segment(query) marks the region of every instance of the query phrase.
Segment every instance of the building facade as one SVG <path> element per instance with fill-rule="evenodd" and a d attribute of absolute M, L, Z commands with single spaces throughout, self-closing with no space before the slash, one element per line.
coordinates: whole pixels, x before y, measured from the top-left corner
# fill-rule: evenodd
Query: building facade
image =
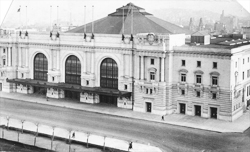
<path fill-rule="evenodd" d="M 0 90 L 4 92 L 14 92 L 28 94 L 42 94 L 50 98 L 69 98 L 80 102 L 94 104 L 103 103 L 140 112 L 146 112 L 161 115 L 177 113 L 208 118 L 212 118 L 229 121 L 233 121 L 242 115 L 246 108 L 250 103 L 250 39 L 234 39 L 234 36 L 216 37 L 211 37 L 201 32 L 196 33 L 191 36 L 191 41 L 186 43 L 184 34 L 165 33 L 161 34 L 154 33 L 120 34 L 72 33 L 58 33 L 56 26 L 51 33 L 42 32 L 40 33 L 34 33 L 20 32 L 12 34 L 9 33 L 1 34 L 0 41 Z"/>

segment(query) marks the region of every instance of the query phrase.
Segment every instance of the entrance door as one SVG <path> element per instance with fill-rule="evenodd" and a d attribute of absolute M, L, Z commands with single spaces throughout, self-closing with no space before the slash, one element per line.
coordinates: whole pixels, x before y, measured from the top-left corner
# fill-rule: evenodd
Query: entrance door
<path fill-rule="evenodd" d="M 117 98 L 118 97 L 114 96 L 100 95 L 100 103 L 104 103 L 117 106 Z"/>
<path fill-rule="evenodd" d="M 146 102 L 146 112 L 150 112 L 151 114 L 151 108 L 152 104 L 148 102 Z"/>
<path fill-rule="evenodd" d="M 211 107 L 210 110 L 211 114 L 211 118 L 213 118 L 217 119 L 217 108 L 215 108 Z"/>
<path fill-rule="evenodd" d="M 185 104 L 181 103 L 179 104 L 180 106 L 180 113 L 185 114 L 185 108 L 186 110 L 185 106 L 186 108 Z"/>
<path fill-rule="evenodd" d="M 47 88 L 41 87 L 33 87 L 34 89 L 34 93 L 41 94 L 42 95 L 46 95 L 47 91 Z"/>
<path fill-rule="evenodd" d="M 71 91 L 67 90 L 65 90 L 64 94 L 65 92 L 65 98 L 75 99 L 80 100 L 80 92 Z"/>
<path fill-rule="evenodd" d="M 201 116 L 201 106 L 196 105 L 194 106 L 195 110 L 195 116 Z"/>

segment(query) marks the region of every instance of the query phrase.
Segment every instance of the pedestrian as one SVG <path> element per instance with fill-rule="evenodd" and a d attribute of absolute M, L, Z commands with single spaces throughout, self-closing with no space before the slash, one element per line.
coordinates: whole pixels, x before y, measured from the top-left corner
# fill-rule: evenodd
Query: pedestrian
<path fill-rule="evenodd" d="M 46 96 L 46 101 L 48 101 L 48 96 Z"/>
<path fill-rule="evenodd" d="M 164 121 L 164 114 L 162 117 L 162 121 Z"/>
<path fill-rule="evenodd" d="M 130 142 L 129 145 L 128 152 L 130 148 L 131 150 L 132 148 L 132 142 Z"/>
<path fill-rule="evenodd" d="M 72 133 L 72 138 L 75 138 L 75 132 Z"/>

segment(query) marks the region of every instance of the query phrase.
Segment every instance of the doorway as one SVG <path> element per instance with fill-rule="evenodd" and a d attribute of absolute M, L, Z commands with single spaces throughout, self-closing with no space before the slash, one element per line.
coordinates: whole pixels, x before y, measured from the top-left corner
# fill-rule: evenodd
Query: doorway
<path fill-rule="evenodd" d="M 98 96 L 100 97 L 100 103 L 103 103 L 117 106 L 117 97 L 115 96 L 102 95 Z"/>
<path fill-rule="evenodd" d="M 73 99 L 80 100 L 80 92 L 71 91 L 67 90 L 64 91 L 65 94 L 65 98 Z"/>
<path fill-rule="evenodd" d="M 180 105 L 180 112 L 181 114 L 185 114 L 186 109 L 186 105 L 183 103 L 178 104 Z"/>
<path fill-rule="evenodd" d="M 195 116 L 201 116 L 201 106 L 197 105 L 194 106 L 195 112 Z"/>
<path fill-rule="evenodd" d="M 151 113 L 152 109 L 151 110 L 152 104 L 153 103 L 147 102 L 146 103 L 146 112 L 147 112 Z"/>
<path fill-rule="evenodd" d="M 211 118 L 217 119 L 217 108 L 211 107 L 210 108 Z"/>
<path fill-rule="evenodd" d="M 43 87 L 39 87 L 35 86 L 32 88 L 34 88 L 33 92 L 34 90 L 34 93 L 42 95 L 46 95 L 47 91 L 47 88 Z"/>

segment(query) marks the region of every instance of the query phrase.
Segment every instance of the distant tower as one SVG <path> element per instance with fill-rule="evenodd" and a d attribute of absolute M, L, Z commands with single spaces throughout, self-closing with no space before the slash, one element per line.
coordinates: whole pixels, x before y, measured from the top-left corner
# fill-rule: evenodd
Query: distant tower
<path fill-rule="evenodd" d="M 204 30 L 204 26 L 202 18 L 200 18 L 199 26 L 198 27 L 198 31 L 200 31 Z"/>
<path fill-rule="evenodd" d="M 190 18 L 189 29 L 191 31 L 195 31 L 195 28 L 193 22 L 193 18 Z"/>
<path fill-rule="evenodd" d="M 220 18 L 220 22 L 223 22 L 224 18 L 224 10 L 223 10 L 221 15 Z"/>

